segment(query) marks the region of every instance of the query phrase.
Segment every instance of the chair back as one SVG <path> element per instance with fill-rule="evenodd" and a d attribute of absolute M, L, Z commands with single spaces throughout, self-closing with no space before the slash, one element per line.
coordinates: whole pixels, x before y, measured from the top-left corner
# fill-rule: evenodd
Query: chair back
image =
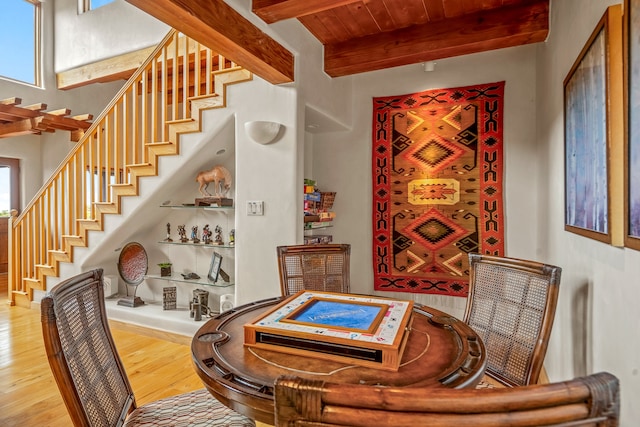
<path fill-rule="evenodd" d="M 280 427 L 299 426 L 413 427 L 418 426 L 443 427 L 459 426 L 480 427 L 511 426 L 599 426 L 613 427 L 619 425 L 619 381 L 614 375 L 604 372 L 559 383 L 510 388 L 480 389 L 419 388 L 405 387 L 383 387 L 355 384 L 339 384 L 293 377 L 279 377 L 275 383 L 275 424 Z"/>
<path fill-rule="evenodd" d="M 121 426 L 125 418 L 136 406 L 135 398 L 121 361 L 118 355 L 108 326 L 103 293 L 103 269 L 96 269 L 65 280 L 54 287 L 41 303 L 41 316 L 45 349 L 50 365 L 68 411 L 75 426 Z"/>
<path fill-rule="evenodd" d="M 560 284 L 561 268 L 532 261 L 473 253 L 469 255 L 470 272 L 469 281 L 469 294 L 463 320 L 479 334 L 485 345 L 487 353 L 487 365 L 486 374 L 506 386 L 521 386 L 536 383 L 541 372 L 553 324 Z"/>
<path fill-rule="evenodd" d="M 279 271 L 282 295 L 287 296 L 303 290 L 311 290 L 344 293 L 348 293 L 350 288 L 350 244 L 320 244 L 318 245 L 305 245 L 283 246 L 277 247 Z"/>

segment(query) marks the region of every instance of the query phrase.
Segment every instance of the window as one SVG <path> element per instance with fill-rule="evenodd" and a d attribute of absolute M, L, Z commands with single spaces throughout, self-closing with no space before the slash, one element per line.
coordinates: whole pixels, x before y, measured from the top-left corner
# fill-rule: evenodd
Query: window
<path fill-rule="evenodd" d="M 39 86 L 41 82 L 40 73 L 41 20 L 40 15 L 40 0 L 4 0 L 2 4 L 3 12 L 0 16 L 0 42 L 2 46 L 0 53 L 0 76 L 10 79 Z"/>
<path fill-rule="evenodd" d="M 19 159 L 0 157 L 0 217 L 9 216 L 10 210 L 15 209 L 20 210 L 19 172 Z"/>
<path fill-rule="evenodd" d="M 110 3 L 114 2 L 116 0 L 78 0 L 79 12 L 82 13 L 92 10 L 96 9 Z"/>

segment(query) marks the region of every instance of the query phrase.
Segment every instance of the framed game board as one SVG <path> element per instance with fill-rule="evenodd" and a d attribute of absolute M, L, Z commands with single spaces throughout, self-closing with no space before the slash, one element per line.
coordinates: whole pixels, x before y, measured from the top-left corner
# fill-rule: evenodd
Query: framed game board
<path fill-rule="evenodd" d="M 413 301 L 397 300 L 381 297 L 311 291 L 301 291 L 288 298 L 260 317 L 244 325 L 245 345 L 298 355 L 306 355 L 319 358 L 394 371 L 398 369 L 408 334 L 407 331 L 413 307 Z"/>

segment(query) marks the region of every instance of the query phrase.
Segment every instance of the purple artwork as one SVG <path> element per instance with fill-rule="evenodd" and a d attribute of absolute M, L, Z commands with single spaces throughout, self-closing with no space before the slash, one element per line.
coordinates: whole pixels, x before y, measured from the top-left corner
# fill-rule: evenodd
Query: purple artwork
<path fill-rule="evenodd" d="M 565 82 L 565 222 L 567 229 L 581 234 L 582 230 L 603 234 L 605 236 L 609 233 L 607 147 L 606 65 L 605 61 L 606 49 L 604 28 L 600 30 L 590 46 L 579 60 Z"/>

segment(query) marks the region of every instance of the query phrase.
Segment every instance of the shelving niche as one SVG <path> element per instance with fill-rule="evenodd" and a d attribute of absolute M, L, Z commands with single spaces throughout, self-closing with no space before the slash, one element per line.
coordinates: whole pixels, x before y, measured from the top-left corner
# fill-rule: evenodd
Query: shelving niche
<path fill-rule="evenodd" d="M 221 296 L 235 294 L 235 244 L 230 244 L 230 231 L 235 228 L 235 207 L 200 206 L 176 204 L 159 205 L 159 209 L 166 210 L 165 220 L 156 225 L 153 232 L 158 238 L 153 244 L 148 244 L 149 260 L 148 271 L 145 277 L 146 285 L 138 287 L 137 294 L 145 301 L 145 305 L 134 309 L 128 308 L 126 315 L 128 319 L 142 318 L 139 323 L 147 325 L 152 318 L 153 326 L 176 332 L 188 334 L 195 332 L 208 317 L 203 316 L 201 323 L 190 317 L 189 303 L 193 300 L 193 290 L 200 289 L 208 292 L 208 305 L 213 313 L 220 312 Z M 197 237 L 202 241 L 202 229 L 207 223 L 212 233 L 212 241 L 215 237 L 215 226 L 221 226 L 224 245 L 185 242 L 181 242 L 178 232 L 178 225 L 185 225 L 186 238 L 190 239 L 193 225 L 198 227 Z M 216 282 L 209 281 L 208 276 L 214 251 L 222 256 L 221 268 L 229 277 L 229 281 L 225 282 L 220 274 Z M 163 310 L 163 288 L 176 286 L 176 310 Z M 158 264 L 167 261 L 172 263 L 172 276 L 162 278 Z M 200 279 L 186 279 L 182 274 L 196 273 Z M 107 301 L 108 308 L 113 312 L 121 309 Z M 173 241 L 166 241 L 167 233 L 167 222 L 170 226 L 169 236 Z"/>

